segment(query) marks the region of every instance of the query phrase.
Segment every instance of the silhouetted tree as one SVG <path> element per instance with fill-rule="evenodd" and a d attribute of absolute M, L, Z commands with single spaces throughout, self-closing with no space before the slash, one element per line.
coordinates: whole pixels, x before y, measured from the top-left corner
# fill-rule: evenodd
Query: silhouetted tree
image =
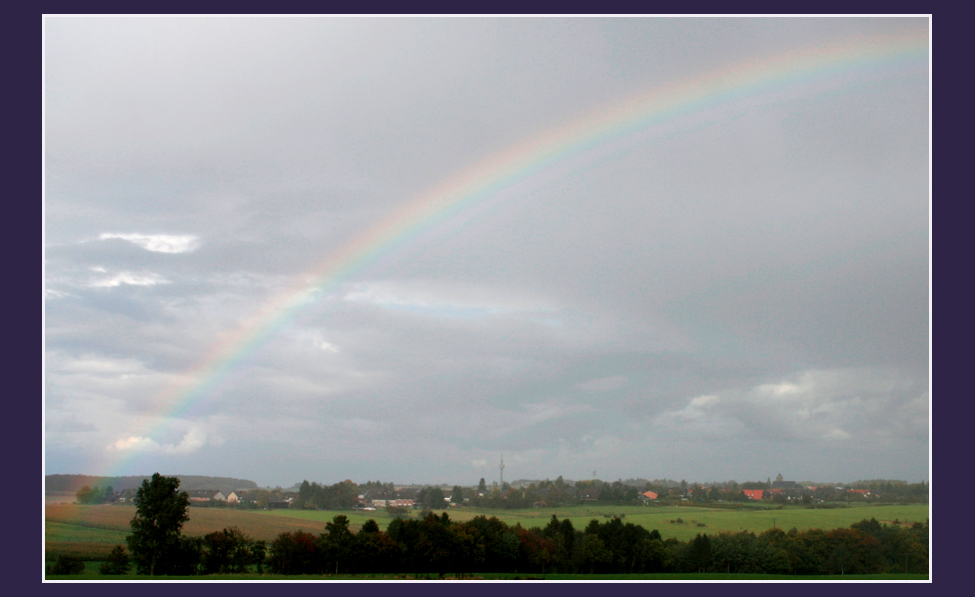
<path fill-rule="evenodd" d="M 181 549 L 180 541 L 182 525 L 189 519 L 188 511 L 189 502 L 188 493 L 178 491 L 180 480 L 174 477 L 164 477 L 156 472 L 150 480 L 144 480 L 134 499 L 136 514 L 130 523 L 132 532 L 126 539 L 136 563 L 139 573 L 152 575 L 169 573 L 169 556 L 174 555 Z"/>

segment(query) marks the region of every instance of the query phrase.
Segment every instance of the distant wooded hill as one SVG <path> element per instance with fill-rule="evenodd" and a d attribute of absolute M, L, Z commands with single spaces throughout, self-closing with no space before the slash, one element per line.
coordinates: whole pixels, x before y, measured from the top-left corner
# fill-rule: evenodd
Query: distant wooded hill
<path fill-rule="evenodd" d="M 46 475 L 46 493 L 74 493 L 86 485 L 93 488 L 110 486 L 116 491 L 140 487 L 143 481 L 151 476 L 139 476 L 107 477 L 65 474 Z M 232 478 L 189 475 L 167 475 L 179 477 L 180 481 L 180 489 L 187 491 L 202 489 L 212 489 L 227 493 L 231 491 L 256 489 L 258 486 L 254 481 Z"/>

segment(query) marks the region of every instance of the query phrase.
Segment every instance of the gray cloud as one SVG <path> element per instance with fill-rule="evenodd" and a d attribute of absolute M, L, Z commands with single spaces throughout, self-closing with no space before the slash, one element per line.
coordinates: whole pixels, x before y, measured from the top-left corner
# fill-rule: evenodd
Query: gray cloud
<path fill-rule="evenodd" d="M 850 441 L 856 443 L 924 440 L 928 427 L 928 403 L 927 380 L 908 377 L 900 372 L 867 368 L 857 369 L 805 371 L 791 379 L 758 385 L 743 391 L 732 391 L 692 398 L 683 409 L 665 412 L 654 419 L 653 424 L 674 431 L 690 430 L 712 437 L 744 434 L 776 441 Z"/>
<path fill-rule="evenodd" d="M 701 480 L 763 478 L 791 466 L 790 477 L 828 480 L 867 477 L 927 478 L 929 257 L 928 136 L 929 74 L 920 62 L 855 73 L 828 87 L 791 87 L 654 126 L 572 155 L 388 247 L 284 317 L 279 309 L 345 246 L 440 185 L 514 145 L 641 92 L 744 62 L 845 40 L 926 30 L 926 19 L 578 19 L 86 18 L 45 18 L 46 197 L 45 204 L 47 472 L 146 474 L 148 469 L 252 478 L 260 483 L 380 478 L 405 482 L 472 482 L 491 473 L 502 450 L 512 477 L 672 477 Z"/>
<path fill-rule="evenodd" d="M 144 249 L 155 252 L 168 253 L 182 253 L 195 250 L 199 245 L 199 239 L 192 235 L 145 234 L 133 233 L 102 233 L 98 239 L 103 240 L 119 239 L 130 242 Z"/>

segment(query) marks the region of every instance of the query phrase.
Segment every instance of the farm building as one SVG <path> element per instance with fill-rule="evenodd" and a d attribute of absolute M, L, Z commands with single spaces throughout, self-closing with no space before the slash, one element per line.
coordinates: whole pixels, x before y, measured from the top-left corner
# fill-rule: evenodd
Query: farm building
<path fill-rule="evenodd" d="M 190 502 L 197 502 L 222 501 L 227 501 L 227 497 L 222 492 L 214 490 L 194 490 L 188 492 Z"/>
<path fill-rule="evenodd" d="M 414 508 L 414 500 L 410 499 L 392 499 L 382 500 L 376 499 L 378 500 L 371 500 L 371 505 L 378 508 L 387 507 L 397 507 Z"/>

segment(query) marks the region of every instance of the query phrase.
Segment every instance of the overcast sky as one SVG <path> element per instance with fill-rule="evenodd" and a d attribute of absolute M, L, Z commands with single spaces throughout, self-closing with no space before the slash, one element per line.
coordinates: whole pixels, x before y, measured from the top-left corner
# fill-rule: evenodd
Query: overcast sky
<path fill-rule="evenodd" d="M 209 375 L 197 369 L 224 341 L 341 248 L 443 182 L 521 142 L 642 92 L 747 61 L 844 41 L 927 31 L 927 19 L 46 18 L 45 367 L 46 473 L 197 474 L 246 477 L 266 486 L 341 479 L 470 484 L 496 479 L 503 451 L 506 478 L 670 478 L 701 482 L 786 476 L 787 480 L 928 479 L 929 297 L 928 76 L 923 60 L 856 73 L 827 88 L 802 87 L 636 131 L 570 157 L 482 200 L 387 253 L 299 312 L 175 415 L 166 401 Z"/>

